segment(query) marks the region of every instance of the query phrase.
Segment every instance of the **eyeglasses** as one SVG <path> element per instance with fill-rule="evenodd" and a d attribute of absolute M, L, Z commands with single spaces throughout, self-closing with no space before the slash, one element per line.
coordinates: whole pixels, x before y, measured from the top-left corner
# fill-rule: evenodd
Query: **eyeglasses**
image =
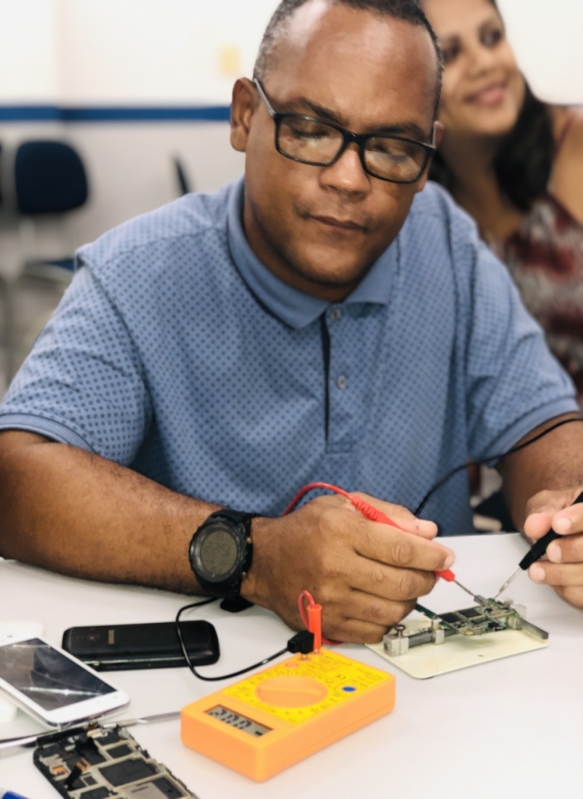
<path fill-rule="evenodd" d="M 355 134 L 333 123 L 327 123 L 309 116 L 275 112 L 259 80 L 255 78 L 252 82 L 275 124 L 275 146 L 280 154 L 294 161 L 315 166 L 329 167 L 338 161 L 349 145 L 356 144 L 363 169 L 368 174 L 379 179 L 400 184 L 411 184 L 420 179 L 435 151 L 435 127 L 431 145 L 401 137 L 372 134 Z"/>

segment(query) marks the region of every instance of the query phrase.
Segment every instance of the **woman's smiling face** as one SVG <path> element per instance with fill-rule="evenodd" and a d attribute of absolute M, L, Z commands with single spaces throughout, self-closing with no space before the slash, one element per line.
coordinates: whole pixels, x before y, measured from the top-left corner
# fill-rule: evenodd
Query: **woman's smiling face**
<path fill-rule="evenodd" d="M 443 51 L 445 64 L 440 120 L 445 125 L 445 133 L 487 136 L 503 136 L 513 128 L 517 121 L 525 97 L 525 83 L 505 34 L 503 22 L 494 4 L 489 0 L 422 0 L 423 8 L 439 39 Z"/>

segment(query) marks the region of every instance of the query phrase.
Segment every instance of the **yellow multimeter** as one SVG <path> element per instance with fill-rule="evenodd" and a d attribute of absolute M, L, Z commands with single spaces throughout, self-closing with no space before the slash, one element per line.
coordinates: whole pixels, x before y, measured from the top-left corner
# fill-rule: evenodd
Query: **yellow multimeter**
<path fill-rule="evenodd" d="M 392 711 L 395 701 L 395 681 L 392 675 L 328 650 L 306 656 L 298 655 L 199 700 L 183 708 L 181 719 L 181 738 L 185 745 L 257 781 L 262 781 Z"/>

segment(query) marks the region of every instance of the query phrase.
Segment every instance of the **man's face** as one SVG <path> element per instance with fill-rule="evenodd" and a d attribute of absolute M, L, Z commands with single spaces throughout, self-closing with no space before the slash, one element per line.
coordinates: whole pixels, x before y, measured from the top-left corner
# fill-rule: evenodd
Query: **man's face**
<path fill-rule="evenodd" d="M 279 154 L 275 146 L 275 124 L 251 83 L 240 80 L 235 88 L 233 102 L 232 144 L 246 153 L 244 225 L 249 244 L 264 264 L 284 281 L 308 293 L 333 301 L 345 297 L 399 233 L 416 193 L 424 186 L 426 174 L 412 185 L 395 184 L 370 176 L 363 170 L 355 144 L 350 146 L 336 163 L 326 168 L 297 163 Z M 394 134 L 431 144 L 437 63 L 430 37 L 423 27 L 341 5 L 329 5 L 323 0 L 314 0 L 298 10 L 274 52 L 274 62 L 263 82 L 266 93 L 276 112 L 304 114 L 340 125 L 355 133 Z"/>

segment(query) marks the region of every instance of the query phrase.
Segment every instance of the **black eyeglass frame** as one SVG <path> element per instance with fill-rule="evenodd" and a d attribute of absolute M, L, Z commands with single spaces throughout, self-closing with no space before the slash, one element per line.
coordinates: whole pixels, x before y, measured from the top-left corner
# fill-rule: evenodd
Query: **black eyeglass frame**
<path fill-rule="evenodd" d="M 409 185 L 417 182 L 421 177 L 427 168 L 430 160 L 436 152 L 435 140 L 436 130 L 435 123 L 433 127 L 433 144 L 429 144 L 404 137 L 378 134 L 356 134 L 336 124 L 312 116 L 290 113 L 281 113 L 276 111 L 269 100 L 261 83 L 257 78 L 253 78 L 252 82 L 275 124 L 275 146 L 278 153 L 290 160 L 312 166 L 329 167 L 335 164 L 342 156 L 350 144 L 355 143 L 358 147 L 359 158 L 363 169 L 368 175 L 384 181 L 404 185 Z M 281 122 L 285 119 L 300 119 L 327 126 L 341 133 L 343 137 L 343 142 L 339 151 L 333 159 L 327 162 L 318 162 L 308 161 L 290 155 L 282 150 L 279 143 L 279 134 Z M 401 141 L 419 146 L 425 151 L 425 160 L 416 177 L 410 180 L 397 180 L 377 175 L 367 166 L 365 158 L 365 151 L 368 140 L 375 138 L 386 139 Z"/>

